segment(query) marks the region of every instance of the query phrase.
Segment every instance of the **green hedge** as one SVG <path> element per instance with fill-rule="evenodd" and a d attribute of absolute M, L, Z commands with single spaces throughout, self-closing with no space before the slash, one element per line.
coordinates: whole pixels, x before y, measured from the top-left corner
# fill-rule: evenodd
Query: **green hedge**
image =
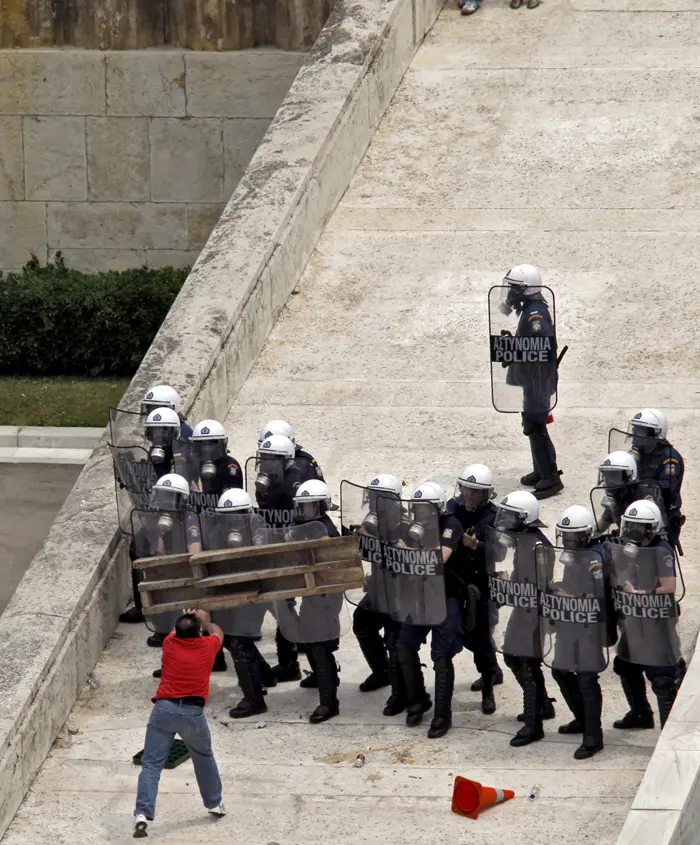
<path fill-rule="evenodd" d="M 42 266 L 35 257 L 17 274 L 0 275 L 0 374 L 40 376 L 63 375 L 115 377 L 132 375 L 137 369 L 190 270 L 167 267 L 156 269 L 141 268 L 132 270 L 87 274 L 67 268 L 58 252 L 54 263 Z"/>

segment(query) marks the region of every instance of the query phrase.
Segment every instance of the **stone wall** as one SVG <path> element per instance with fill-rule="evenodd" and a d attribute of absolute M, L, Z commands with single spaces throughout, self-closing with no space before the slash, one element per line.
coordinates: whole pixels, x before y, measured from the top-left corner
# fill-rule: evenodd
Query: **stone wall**
<path fill-rule="evenodd" d="M 232 53 L 197 53 L 175 50 L 108 52 L 73 50 L 0 51 L 0 270 L 19 269 L 34 252 L 43 262 L 60 250 L 70 266 L 80 269 L 117 269 L 142 265 L 193 264 L 305 59 L 305 54 L 263 48 Z"/>
<path fill-rule="evenodd" d="M 265 45 L 273 45 L 286 50 L 310 49 L 336 0 L 0 0 L 0 48 L 71 46 L 87 49 L 121 50 L 168 46 L 198 50 L 237 50 Z"/>

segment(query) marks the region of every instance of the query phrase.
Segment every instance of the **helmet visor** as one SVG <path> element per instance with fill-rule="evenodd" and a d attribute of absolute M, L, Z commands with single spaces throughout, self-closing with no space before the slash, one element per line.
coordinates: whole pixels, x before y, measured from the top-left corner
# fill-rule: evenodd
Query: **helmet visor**
<path fill-rule="evenodd" d="M 630 482 L 630 474 L 629 470 L 615 468 L 611 469 L 600 469 L 602 483 L 606 490 L 622 487 Z"/>
<path fill-rule="evenodd" d="M 225 446 L 223 440 L 215 440 L 191 440 L 190 442 L 194 455 L 202 462 L 212 461 L 224 457 L 225 453 Z"/>
<path fill-rule="evenodd" d="M 143 417 L 147 417 L 154 409 L 166 407 L 175 410 L 173 403 L 168 401 L 160 401 L 156 399 L 145 399 L 141 401 L 140 412 Z"/>
<path fill-rule="evenodd" d="M 490 495 L 490 490 L 486 489 L 479 489 L 468 486 L 459 481 L 456 484 L 454 495 L 456 500 L 468 511 L 473 511 L 477 509 L 488 502 Z"/>
<path fill-rule="evenodd" d="M 256 458 L 256 471 L 258 475 L 266 476 L 273 483 L 283 482 L 284 478 L 286 457 L 281 455 L 266 452 L 262 453 L 259 452 Z"/>
<path fill-rule="evenodd" d="M 295 505 L 297 519 L 304 522 L 313 521 L 319 519 L 322 515 L 322 502 L 318 501 L 310 501 L 296 500 Z"/>
<path fill-rule="evenodd" d="M 431 502 L 419 502 L 413 501 L 410 506 L 410 516 L 413 521 L 425 525 L 435 521 L 438 513 L 436 504 Z"/>
<path fill-rule="evenodd" d="M 578 530 L 563 530 L 556 528 L 556 536 L 557 544 L 563 548 L 568 550 L 572 550 L 584 548 L 587 544 L 590 534 L 590 529 L 586 528 Z"/>
<path fill-rule="evenodd" d="M 638 545 L 648 538 L 652 536 L 652 525 L 648 523 L 632 522 L 628 520 L 623 516 L 621 521 L 620 536 L 621 540 Z"/>
<path fill-rule="evenodd" d="M 644 424 L 632 422 L 630 425 L 630 432 L 632 439 L 632 448 L 640 448 L 648 451 L 654 448 L 658 440 L 656 429 Z"/>
<path fill-rule="evenodd" d="M 516 531 L 522 528 L 525 522 L 525 515 L 523 512 L 506 509 L 499 506 L 497 509 L 493 525 L 496 530 L 501 531 Z"/>
<path fill-rule="evenodd" d="M 153 509 L 160 510 L 177 510 L 184 506 L 185 497 L 180 491 L 170 488 L 154 487 L 151 494 L 150 504 Z"/>
<path fill-rule="evenodd" d="M 170 446 L 175 438 L 176 430 L 174 427 L 159 426 L 149 426 L 146 430 L 146 436 L 153 446 L 168 447 Z"/>

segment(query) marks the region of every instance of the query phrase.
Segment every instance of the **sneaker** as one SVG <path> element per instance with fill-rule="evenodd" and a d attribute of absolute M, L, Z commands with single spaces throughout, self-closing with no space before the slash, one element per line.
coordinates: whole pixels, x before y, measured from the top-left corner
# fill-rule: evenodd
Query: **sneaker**
<path fill-rule="evenodd" d="M 212 808 L 208 808 L 208 812 L 213 815 L 217 817 L 222 817 L 226 815 L 226 809 L 222 800 L 218 805 Z"/>
<path fill-rule="evenodd" d="M 482 0 L 465 0 L 465 1 L 461 8 L 461 14 L 466 16 L 475 13 L 481 7 Z"/>
<path fill-rule="evenodd" d="M 134 827 L 133 838 L 144 838 L 148 836 L 147 829 L 148 824 L 146 816 L 142 814 L 139 814 L 134 817 Z"/>

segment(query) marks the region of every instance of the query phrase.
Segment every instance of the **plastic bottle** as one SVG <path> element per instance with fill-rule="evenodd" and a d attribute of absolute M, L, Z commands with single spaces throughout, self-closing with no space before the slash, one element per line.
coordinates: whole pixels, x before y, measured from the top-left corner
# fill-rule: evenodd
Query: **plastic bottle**
<path fill-rule="evenodd" d="M 99 689 L 101 685 L 98 677 L 94 673 L 90 673 L 87 679 L 87 684 L 93 689 Z"/>
<path fill-rule="evenodd" d="M 535 800 L 539 796 L 541 788 L 539 784 L 534 784 L 531 788 L 527 797 L 531 800 Z"/>

